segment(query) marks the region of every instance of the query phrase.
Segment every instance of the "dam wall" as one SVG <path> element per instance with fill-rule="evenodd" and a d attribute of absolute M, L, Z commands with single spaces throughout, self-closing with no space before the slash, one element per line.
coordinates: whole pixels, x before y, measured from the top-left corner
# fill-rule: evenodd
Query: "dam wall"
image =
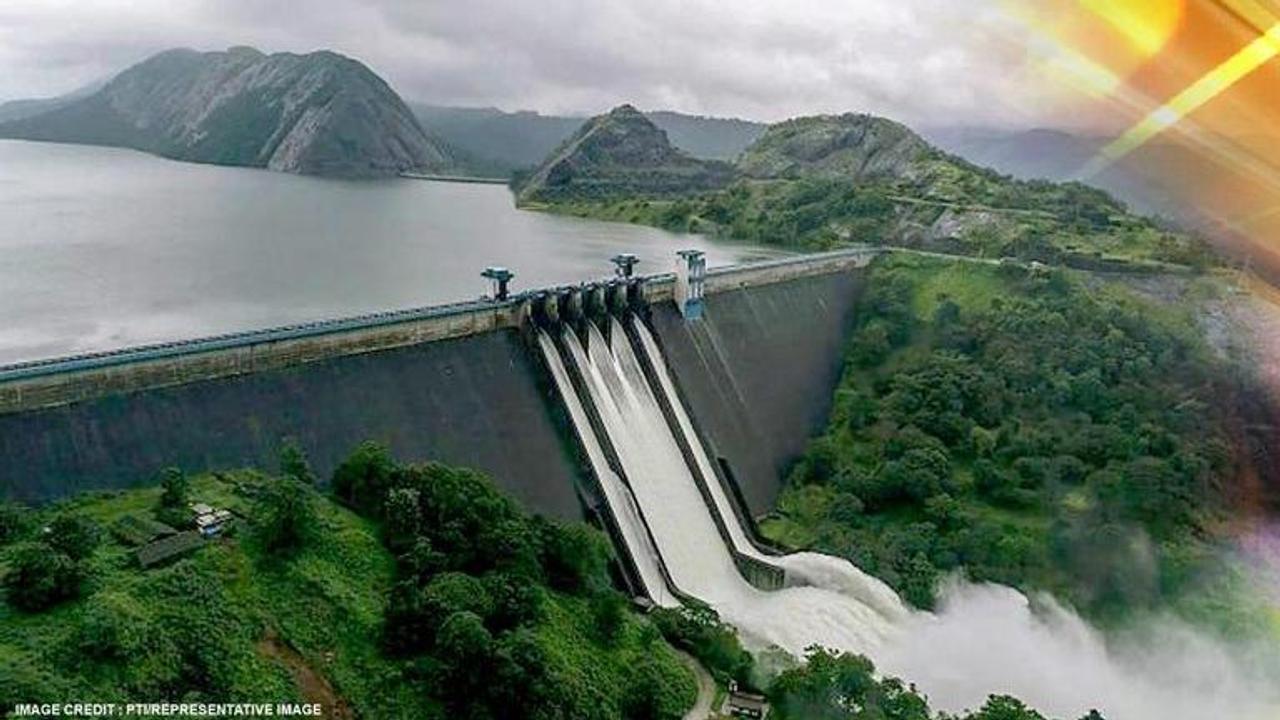
<path fill-rule="evenodd" d="M 821 430 L 829 414 L 834 390 L 842 369 L 842 357 L 852 329 L 854 308 L 862 286 L 862 274 L 846 268 L 820 274 L 788 275 L 770 283 L 733 285 L 707 293 L 703 318 L 687 323 L 671 303 L 654 304 L 651 309 L 651 323 L 673 372 L 679 392 L 696 421 L 709 451 L 729 470 L 750 515 L 755 516 L 771 511 L 785 474 L 804 449 L 809 438 Z"/>
<path fill-rule="evenodd" d="M 333 356 L 309 363 L 101 397 L 24 412 L 0 415 L 0 486 L 7 497 L 36 502 L 87 489 L 117 488 L 149 484 L 157 469 L 172 464 L 194 472 L 253 466 L 274 470 L 282 440 L 293 437 L 308 453 L 316 473 L 324 479 L 358 443 L 371 439 L 388 445 L 396 457 L 408 461 L 436 460 L 479 468 L 528 507 L 553 516 L 578 519 L 583 514 L 573 481 L 581 471 L 551 409 L 539 369 L 514 328 L 366 353 Z"/>
<path fill-rule="evenodd" d="M 538 304 L 553 296 L 567 307 L 583 300 L 582 286 L 536 290 L 502 300 L 481 300 L 0 367 L 0 497 L 38 503 L 80 491 L 148 485 L 159 468 L 173 464 L 192 472 L 275 466 L 280 446 L 291 437 L 305 450 L 322 479 L 361 441 L 382 441 L 403 461 L 435 460 L 480 468 L 531 510 L 559 517 L 580 517 L 600 503 L 594 484 L 582 481 L 587 470 L 546 372 L 525 331 Z M 675 276 L 661 273 L 636 280 L 644 293 L 623 293 L 632 302 L 647 304 L 693 414 L 739 482 L 753 514 L 765 511 L 776 494 L 780 478 L 772 469 L 785 467 L 827 412 L 857 275 L 875 251 L 844 251 L 711 270 L 706 279 L 708 318 L 686 324 L 673 303 Z M 615 280 L 590 286 L 614 291 L 624 282 Z"/>

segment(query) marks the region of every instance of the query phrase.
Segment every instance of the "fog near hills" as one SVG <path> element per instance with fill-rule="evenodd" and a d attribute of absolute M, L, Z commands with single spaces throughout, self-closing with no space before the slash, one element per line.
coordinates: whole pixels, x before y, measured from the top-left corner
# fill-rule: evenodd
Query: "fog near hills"
<path fill-rule="evenodd" d="M 0 101 L 0 123 L 32 117 L 67 105 L 77 100 L 90 96 L 102 89 L 110 80 L 105 79 L 85 86 L 63 95 L 45 98 L 16 99 L 7 101 Z"/>
<path fill-rule="evenodd" d="M 589 119 L 583 116 L 544 115 L 533 111 L 508 112 L 494 108 L 446 107 L 419 102 L 409 104 L 423 126 L 447 145 L 462 166 L 473 174 L 503 176 L 538 165 Z M 916 128 L 925 139 L 941 149 L 977 164 L 1020 179 L 1043 179 L 1058 182 L 1077 179 L 1081 170 L 1111 138 L 1048 128 L 1016 130 L 970 126 L 935 126 Z M 1184 226 L 1203 227 L 1206 219 L 1190 213 L 1168 180 L 1196 175 L 1200 161 L 1186 149 L 1167 143 L 1148 149 L 1152 159 L 1142 167 L 1115 168 L 1085 182 L 1113 193 L 1140 214 L 1159 216 Z M 701 159 L 733 161 L 763 135 L 769 124 L 749 120 L 700 116 L 671 111 L 645 111 L 645 115 L 668 136 L 673 146 Z"/>

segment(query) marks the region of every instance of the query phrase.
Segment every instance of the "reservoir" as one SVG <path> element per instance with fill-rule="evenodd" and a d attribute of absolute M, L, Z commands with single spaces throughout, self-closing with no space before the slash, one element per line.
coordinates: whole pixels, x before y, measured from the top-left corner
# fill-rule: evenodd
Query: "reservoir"
<path fill-rule="evenodd" d="M 506 186 L 402 179 L 358 182 L 286 175 L 262 170 L 181 163 L 122 149 L 0 140 L 0 364 L 393 309 L 473 299 L 487 291 L 479 272 L 488 265 L 504 265 L 516 273 L 513 290 L 600 278 L 612 272 L 608 259 L 621 251 L 638 255 L 641 273 L 669 272 L 678 248 L 705 250 L 712 266 L 771 256 L 775 252 L 650 228 L 518 211 Z"/>

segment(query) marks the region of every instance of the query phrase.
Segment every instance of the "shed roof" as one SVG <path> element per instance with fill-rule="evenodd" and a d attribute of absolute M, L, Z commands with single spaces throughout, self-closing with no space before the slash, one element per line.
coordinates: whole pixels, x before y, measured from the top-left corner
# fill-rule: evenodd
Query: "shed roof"
<path fill-rule="evenodd" d="M 124 543 L 132 545 L 142 545 L 156 539 L 172 535 L 178 532 L 174 528 L 155 520 L 129 514 L 121 517 L 112 525 L 111 532 Z"/>
<path fill-rule="evenodd" d="M 192 550 L 203 543 L 203 537 L 197 531 L 184 531 L 152 542 L 137 549 L 135 553 L 139 563 L 144 567 L 149 567 Z"/>

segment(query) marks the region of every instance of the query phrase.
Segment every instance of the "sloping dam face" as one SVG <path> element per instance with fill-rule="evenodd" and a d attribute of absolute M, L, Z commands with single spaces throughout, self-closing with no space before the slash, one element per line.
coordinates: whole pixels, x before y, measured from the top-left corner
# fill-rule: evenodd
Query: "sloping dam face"
<path fill-rule="evenodd" d="M 473 303 L 462 309 L 415 311 L 386 318 L 333 321 L 318 334 L 297 339 L 295 329 L 263 332 L 263 337 L 182 345 L 161 360 L 153 359 L 54 363 L 37 374 L 0 367 L 0 497 L 40 502 L 82 491 L 148 485 L 159 468 L 174 464 L 192 473 L 252 466 L 274 469 L 282 441 L 292 437 L 306 450 L 319 477 L 327 478 L 343 457 L 364 440 L 383 442 L 403 461 L 435 460 L 480 468 L 532 511 L 559 517 L 580 517 L 595 485 L 580 482 L 588 471 L 538 349 L 526 333 L 530 300 L 518 298 L 504 303 Z M 646 279 L 652 324 L 708 449 L 728 466 L 754 514 L 770 508 L 785 469 L 826 416 L 866 256 L 836 254 L 711 271 L 706 280 L 705 316 L 687 322 L 676 309 L 670 275 Z"/>
<path fill-rule="evenodd" d="M 683 397 L 704 436 L 705 444 L 729 469 L 752 515 L 760 515 L 771 510 L 785 473 L 828 418 L 863 276 L 857 270 L 802 277 L 764 285 L 739 287 L 707 295 L 704 319 L 688 323 L 670 302 L 653 306 L 651 320 Z"/>
<path fill-rule="evenodd" d="M 527 506 L 549 515 L 578 518 L 581 513 L 573 482 L 577 471 L 569 445 L 556 426 L 537 367 L 514 329 L 498 329 L 464 337 L 363 354 L 334 357 L 292 367 L 105 397 L 57 407 L 0 416 L 0 487 L 9 498 L 44 500 L 83 490 L 147 484 L 160 466 L 175 465 L 194 471 L 256 466 L 274 469 L 283 437 L 293 437 L 307 450 L 318 475 L 326 479 L 342 458 L 364 440 L 386 443 L 397 457 L 408 460 L 438 460 L 482 469 Z"/>

